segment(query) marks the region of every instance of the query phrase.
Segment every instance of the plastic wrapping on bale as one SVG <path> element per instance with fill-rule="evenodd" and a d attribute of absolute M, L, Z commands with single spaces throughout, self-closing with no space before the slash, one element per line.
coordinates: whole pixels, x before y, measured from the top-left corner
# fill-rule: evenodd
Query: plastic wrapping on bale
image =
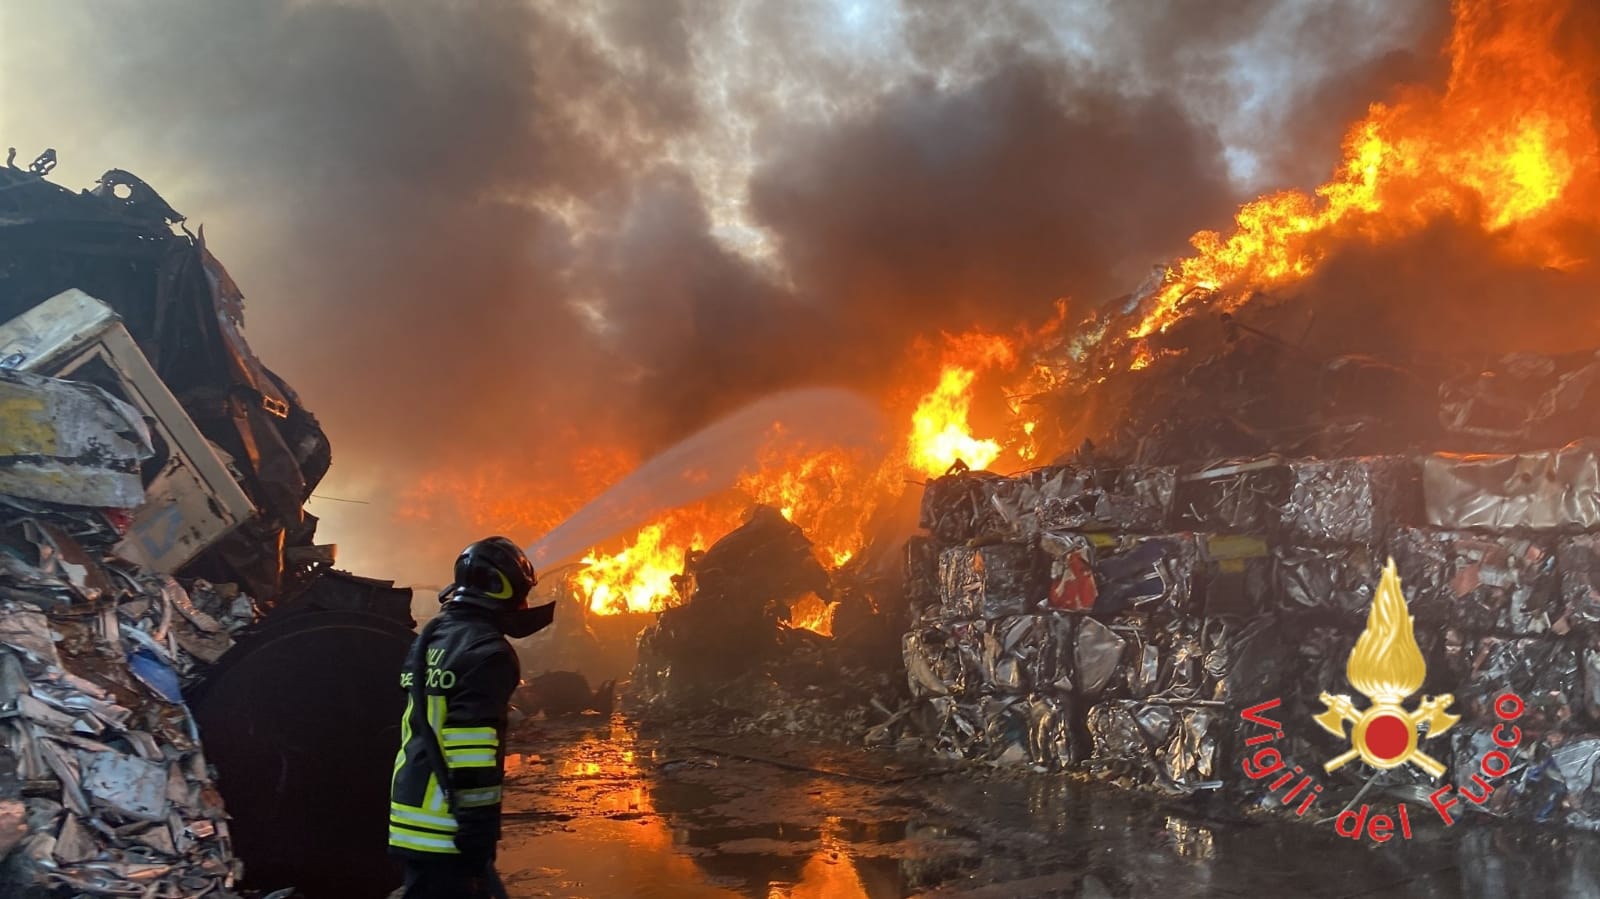
<path fill-rule="evenodd" d="M 1276 588 L 1272 591 L 1281 610 L 1292 612 L 1317 612 L 1357 616 L 1369 609 L 1381 572 L 1381 560 L 1363 545 L 1322 548 L 1298 546 L 1278 546 L 1273 549 L 1273 579 Z M 1414 591 L 1422 585 L 1408 581 L 1406 585 Z"/>
<path fill-rule="evenodd" d="M 1374 544 L 1382 540 L 1391 528 L 1421 519 L 1421 479 L 1417 465 L 1409 457 L 1381 456 L 1290 463 L 1291 481 L 1288 500 L 1281 509 L 1280 527 L 1290 542 L 1315 545 L 1336 544 Z"/>
<path fill-rule="evenodd" d="M 1411 609 L 1419 622 L 1457 626 L 1469 631 L 1535 634 L 1546 632 L 1561 619 L 1561 594 L 1555 574 L 1555 555 L 1545 542 L 1521 537 L 1480 535 L 1407 528 L 1396 533 L 1392 547 Z"/>
<path fill-rule="evenodd" d="M 1125 538 L 1096 553 L 1095 570 L 1098 589 L 1094 610 L 1097 614 L 1112 615 L 1130 611 L 1156 617 L 1194 614 L 1194 584 L 1199 555 L 1198 546 L 1193 535 L 1180 534 L 1171 536 Z"/>
<path fill-rule="evenodd" d="M 1454 696 L 1465 722 L 1487 724 L 1496 720 L 1492 702 L 1508 690 L 1517 694 L 1525 702 L 1525 711 L 1517 723 L 1526 732 L 1540 733 L 1566 727 L 1583 707 L 1584 687 L 1581 652 L 1571 639 L 1461 636 L 1449 634 L 1444 645 Z"/>
<path fill-rule="evenodd" d="M 928 610 L 936 617 L 948 619 L 995 618 L 1028 612 L 1042 593 L 1042 572 L 1038 556 L 1032 546 L 999 544 L 983 547 L 954 547 L 944 550 L 940 557 L 940 604 Z"/>
<path fill-rule="evenodd" d="M 1163 530 L 1170 512 L 1176 484 L 1176 470 L 1171 467 L 1132 467 L 1120 469 L 1083 469 L 1061 466 L 1039 470 L 1029 481 L 1034 493 L 1037 528 L 1044 530 L 1111 530 L 1148 533 Z"/>
<path fill-rule="evenodd" d="M 1435 454 L 1425 459 L 1422 470 L 1428 521 L 1435 527 L 1458 529 L 1479 528 L 1500 531 L 1516 529 L 1555 530 L 1589 530 L 1600 528 L 1600 443 L 1578 441 L 1558 450 L 1504 455 L 1477 455 Z"/>
<path fill-rule="evenodd" d="M 1179 478 L 1174 497 L 1173 522 L 1177 528 L 1206 532 L 1266 534 L 1278 523 L 1280 511 L 1288 502 L 1293 477 L 1288 466 L 1274 457 L 1244 462 L 1226 462 Z"/>

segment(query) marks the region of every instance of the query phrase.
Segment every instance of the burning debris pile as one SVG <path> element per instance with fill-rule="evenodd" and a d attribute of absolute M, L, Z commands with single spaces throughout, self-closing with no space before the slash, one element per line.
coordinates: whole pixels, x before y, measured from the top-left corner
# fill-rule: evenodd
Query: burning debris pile
<path fill-rule="evenodd" d="M 917 617 L 902 646 L 915 703 L 908 728 L 943 755 L 1082 770 L 1178 794 L 1221 789 L 1261 803 L 1239 771 L 1244 749 L 1235 734 L 1243 708 L 1281 697 L 1286 731 L 1282 756 L 1311 770 L 1340 753 L 1340 743 L 1312 725 L 1320 694 L 1349 692 L 1345 669 L 1386 556 L 1396 558 L 1429 672 L 1423 694 L 1454 693 L 1462 722 L 1426 745 L 1459 785 L 1468 785 L 1495 723 L 1493 699 L 1510 689 L 1528 702 L 1522 751 L 1482 811 L 1495 816 L 1599 828 L 1600 707 L 1593 695 L 1600 672 L 1599 586 L 1600 443 L 1582 442 L 1543 452 L 1461 455 L 1447 453 L 1296 460 L 1275 456 L 1223 463 L 1107 468 L 1066 463 L 1008 477 L 961 470 L 928 484 L 921 521 L 930 534 L 907 545 L 907 579 Z M 1378 775 L 1373 788 L 1426 804 L 1430 780 L 1405 766 Z M 1356 763 L 1334 771 L 1322 808 L 1350 799 L 1376 772 Z M 1589 418 L 1586 391 L 1573 387 L 1560 407 L 1564 424 L 1581 434 Z M 1439 417 L 1453 422 L 1456 396 L 1446 385 Z"/>
<path fill-rule="evenodd" d="M 691 560 L 677 582 L 685 601 L 664 611 L 640 636 L 638 660 L 631 686 L 642 713 L 722 717 L 736 728 L 772 734 L 804 733 L 855 742 L 864 734 L 868 706 L 894 700 L 889 653 L 882 640 L 892 619 L 873 606 L 873 596 L 887 597 L 894 586 L 871 583 L 860 567 L 830 573 L 819 560 L 810 539 L 775 508 L 755 506 L 745 523 Z"/>

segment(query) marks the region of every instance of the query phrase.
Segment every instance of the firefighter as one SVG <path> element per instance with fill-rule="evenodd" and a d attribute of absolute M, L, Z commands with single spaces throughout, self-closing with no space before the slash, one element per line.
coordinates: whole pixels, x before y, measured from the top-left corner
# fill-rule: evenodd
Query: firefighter
<path fill-rule="evenodd" d="M 526 637 L 553 621 L 554 603 L 529 608 L 528 597 L 537 580 L 531 564 L 515 543 L 505 537 L 493 537 L 468 545 L 455 562 L 454 583 L 441 594 L 442 608 L 414 640 L 399 680 L 408 698 L 391 787 L 389 851 L 406 861 L 405 884 L 395 895 L 410 899 L 459 899 L 507 896 L 493 866 L 500 828 L 505 733 L 508 702 L 520 679 L 519 659 L 506 637 Z"/>

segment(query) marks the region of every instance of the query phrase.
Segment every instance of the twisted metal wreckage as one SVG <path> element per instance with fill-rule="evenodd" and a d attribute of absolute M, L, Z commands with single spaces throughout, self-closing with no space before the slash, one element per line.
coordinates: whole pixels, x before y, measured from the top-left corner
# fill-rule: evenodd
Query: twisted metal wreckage
<path fill-rule="evenodd" d="M 316 519 L 302 508 L 332 460 L 326 435 L 289 386 L 256 358 L 242 336 L 243 296 L 204 242 L 158 194 L 126 171 L 107 171 L 94 189 L 75 194 L 45 180 L 56 159 L 49 151 L 25 169 L 14 166 L 14 153 L 0 172 L 0 859 L 0 883 L 7 895 L 49 895 L 62 889 L 88 895 L 166 897 L 231 894 L 249 856 L 254 882 L 339 887 L 338 875 L 320 874 L 306 861 L 382 842 L 381 822 L 353 827 L 339 804 L 381 806 L 384 783 L 352 782 L 329 755 L 291 744 L 292 734 L 312 729 L 354 751 L 391 752 L 389 686 L 410 634 L 409 591 L 334 570 L 334 547 L 314 544 Z M 351 690 L 368 691 L 360 704 L 295 688 L 322 680 L 334 658 Z M 374 874 L 353 850 L 337 864 L 354 883 Z M 278 773 L 275 784 L 254 776 L 265 764 Z"/>

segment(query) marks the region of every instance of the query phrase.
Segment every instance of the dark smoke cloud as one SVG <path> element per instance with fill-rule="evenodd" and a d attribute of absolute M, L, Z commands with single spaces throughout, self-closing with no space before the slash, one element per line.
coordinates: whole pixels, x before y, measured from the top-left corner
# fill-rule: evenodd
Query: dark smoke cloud
<path fill-rule="evenodd" d="M 19 0 L 1 10 L 0 104 L 23 154 L 56 145 L 84 182 L 113 165 L 139 173 L 198 222 L 247 293 L 250 338 L 326 423 L 337 457 L 329 487 L 375 500 L 370 507 L 319 506 L 351 564 L 423 579 L 474 527 L 445 517 L 425 532 L 394 524 L 391 503 L 420 473 L 491 466 L 556 481 L 578 446 L 619 441 L 647 455 L 740 403 L 778 387 L 823 383 L 874 387 L 891 377 L 913 337 L 972 325 L 1007 326 L 1067 294 L 1086 304 L 1125 292 L 1197 228 L 1223 224 L 1242 191 L 1228 176 L 1231 146 L 1261 96 L 1298 98 L 1342 115 L 1427 68 L 1383 67 L 1389 49 L 1430 58 L 1437 4 L 1387 5 L 1380 31 L 1366 3 L 1306 16 L 1292 3 L 1121 4 L 1057 10 L 1049 4 L 847 4 L 619 2 L 598 4 L 180 0 L 73 5 Z M 1283 147 L 1257 140 L 1258 177 L 1296 170 L 1300 136 L 1329 139 L 1275 103 L 1257 119 L 1291 136 Z M 1240 45 L 1305 69 L 1241 75 Z M 745 227 L 729 239 L 727 208 L 745 203 Z M 1079 47 L 1059 35 L 1080 20 L 1090 23 Z"/>

